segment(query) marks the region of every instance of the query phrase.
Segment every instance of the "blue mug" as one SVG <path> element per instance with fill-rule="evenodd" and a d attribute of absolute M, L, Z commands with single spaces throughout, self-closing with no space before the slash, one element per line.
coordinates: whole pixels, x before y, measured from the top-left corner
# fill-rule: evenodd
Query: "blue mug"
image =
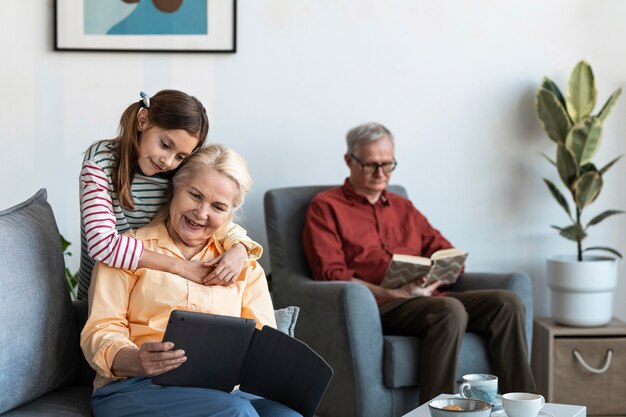
<path fill-rule="evenodd" d="M 498 386 L 498 379 L 496 376 L 487 374 L 469 374 L 463 376 L 463 382 L 460 387 L 460 394 L 463 398 L 476 399 L 486 401 L 493 404 L 497 396 Z"/>

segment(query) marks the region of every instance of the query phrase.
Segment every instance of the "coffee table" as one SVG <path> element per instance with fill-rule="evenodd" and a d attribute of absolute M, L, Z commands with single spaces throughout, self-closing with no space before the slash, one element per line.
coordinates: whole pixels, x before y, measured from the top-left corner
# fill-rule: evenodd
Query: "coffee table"
<path fill-rule="evenodd" d="M 584 406 L 549 403 L 546 403 L 542 410 L 553 415 L 556 417 L 586 417 L 586 407 Z M 412 411 L 404 415 L 403 417 L 430 417 L 430 413 L 427 402 Z M 453 397 L 455 396 L 451 394 L 441 394 L 433 399 L 443 399 Z"/>

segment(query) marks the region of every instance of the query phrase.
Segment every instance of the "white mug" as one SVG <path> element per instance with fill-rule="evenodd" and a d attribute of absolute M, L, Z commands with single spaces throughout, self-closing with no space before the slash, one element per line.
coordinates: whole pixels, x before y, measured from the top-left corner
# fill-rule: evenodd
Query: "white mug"
<path fill-rule="evenodd" d="M 487 374 L 468 374 L 463 376 L 463 384 L 459 387 L 460 395 L 465 398 L 477 399 L 493 403 L 497 395 L 498 387 L 498 379 L 496 376 Z"/>
<path fill-rule="evenodd" d="M 509 417 L 536 417 L 545 403 L 544 397 L 538 394 L 524 393 L 516 392 L 518 393 L 509 393 L 502 395 L 502 404 L 506 414 Z"/>

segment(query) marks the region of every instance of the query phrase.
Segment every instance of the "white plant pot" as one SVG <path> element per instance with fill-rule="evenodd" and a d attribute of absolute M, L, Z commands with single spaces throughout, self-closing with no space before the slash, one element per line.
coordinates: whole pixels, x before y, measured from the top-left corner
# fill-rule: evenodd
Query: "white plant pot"
<path fill-rule="evenodd" d="M 576 256 L 558 256 L 547 260 L 547 279 L 548 285 L 551 290 L 552 316 L 557 323 L 572 326 L 590 327 L 606 325 L 611 319 L 613 314 L 613 293 L 617 283 L 617 260 L 612 258 L 596 256 L 584 256 L 582 262 L 577 261 Z"/>

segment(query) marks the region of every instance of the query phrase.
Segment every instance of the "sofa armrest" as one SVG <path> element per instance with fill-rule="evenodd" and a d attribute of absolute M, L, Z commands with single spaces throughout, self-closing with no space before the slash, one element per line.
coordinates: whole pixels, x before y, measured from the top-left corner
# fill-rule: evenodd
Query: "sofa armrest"
<path fill-rule="evenodd" d="M 81 350 L 80 355 L 80 362 L 78 371 L 78 375 L 76 383 L 77 385 L 86 386 L 92 386 L 95 376 L 95 372 L 88 364 Z M 72 300 L 76 325 L 79 336 L 87 320 L 88 312 L 88 302 L 85 300 Z"/>
<path fill-rule="evenodd" d="M 393 404 L 388 390 L 383 384 L 383 336 L 378 308 L 372 293 L 363 284 L 348 282 L 330 282 L 314 281 L 303 275 L 282 277 L 281 284 L 289 288 L 283 288 L 285 301 L 300 307 L 300 313 L 296 330 L 296 337 L 306 343 L 328 362 L 335 372 L 319 410 L 318 414 L 325 415 L 325 404 L 330 404 L 335 415 L 352 416 L 372 416 L 391 415 Z M 354 404 L 348 399 L 356 399 Z"/>
<path fill-rule="evenodd" d="M 503 273 L 463 273 L 452 287 L 452 291 L 462 291 L 482 289 L 506 289 L 515 293 L 521 300 L 525 307 L 525 327 L 527 342 L 528 355 L 530 360 L 532 341 L 533 315 L 533 301 L 532 282 L 529 275 L 525 272 Z"/>

